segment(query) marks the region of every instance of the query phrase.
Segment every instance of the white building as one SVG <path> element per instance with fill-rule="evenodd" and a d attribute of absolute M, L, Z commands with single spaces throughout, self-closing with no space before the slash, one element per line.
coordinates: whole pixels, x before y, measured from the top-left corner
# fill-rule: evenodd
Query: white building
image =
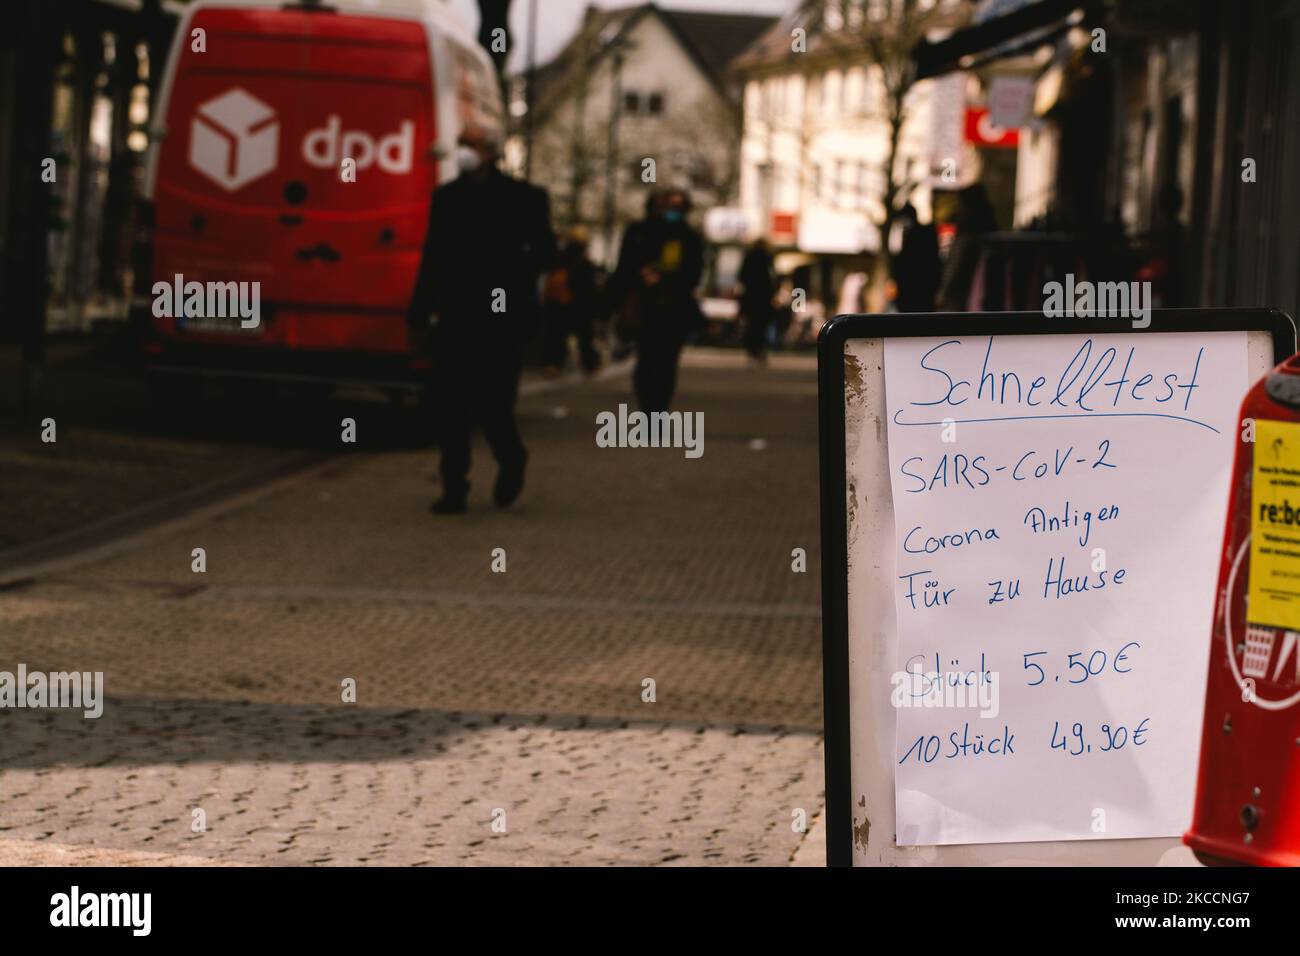
<path fill-rule="evenodd" d="M 771 17 L 677 11 L 645 3 L 617 9 L 588 8 L 581 30 L 555 60 L 536 70 L 533 115 L 533 152 L 529 172 L 531 179 L 550 190 L 554 220 L 560 228 L 582 223 L 592 232 L 592 256 L 609 261 L 625 224 L 643 216 L 646 197 L 654 186 L 687 188 L 699 210 L 735 201 L 740 120 L 739 89 L 728 76 L 729 62 L 775 22 Z M 525 110 L 520 82 L 511 108 L 521 133 L 513 138 L 507 156 L 512 166 L 523 171 Z"/>
<path fill-rule="evenodd" d="M 740 202 L 753 230 L 787 253 L 785 263 L 817 264 L 823 278 L 818 293 L 827 303 L 843 272 L 866 269 L 872 255 L 880 250 L 891 140 L 886 90 L 880 66 L 870 63 L 864 49 L 838 37 L 835 30 L 861 34 L 864 18 L 891 16 L 888 2 L 849 5 L 848 22 L 832 3 L 825 19 L 795 13 L 778 23 L 735 62 L 744 83 L 743 128 L 740 150 Z M 957 156 L 937 155 L 932 130 L 933 83 L 920 82 L 909 89 L 893 170 L 899 189 L 893 204 L 911 201 L 926 221 L 930 218 L 930 186 L 943 175 L 946 157 L 962 165 L 960 135 L 945 150 Z M 921 7 L 934 27 L 961 16 L 961 0 L 923 0 Z"/>

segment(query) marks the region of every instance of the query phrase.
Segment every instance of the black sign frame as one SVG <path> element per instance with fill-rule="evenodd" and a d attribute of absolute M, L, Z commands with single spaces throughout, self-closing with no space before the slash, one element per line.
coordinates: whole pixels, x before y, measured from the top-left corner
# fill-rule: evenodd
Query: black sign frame
<path fill-rule="evenodd" d="M 1297 352 L 1297 328 L 1291 316 L 1274 308 L 1152 310 L 1147 328 L 1134 328 L 1130 318 L 1100 317 L 1049 318 L 1040 312 L 887 314 L 842 315 L 825 324 L 818 338 L 819 458 L 820 464 L 825 787 L 828 866 L 852 866 L 852 792 L 847 555 L 847 486 L 845 440 L 845 346 L 851 339 L 908 337 L 1028 335 L 1264 331 L 1273 336 L 1274 364 L 1279 364 Z"/>

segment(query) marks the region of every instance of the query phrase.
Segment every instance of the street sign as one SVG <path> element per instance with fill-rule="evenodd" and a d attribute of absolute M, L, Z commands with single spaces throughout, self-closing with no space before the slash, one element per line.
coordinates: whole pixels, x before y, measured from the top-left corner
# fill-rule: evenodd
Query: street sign
<path fill-rule="evenodd" d="M 994 75 L 990 80 L 988 98 L 989 122 L 992 126 L 1007 129 L 1018 129 L 1029 124 L 1033 115 L 1033 103 L 1036 85 L 1033 77 L 1015 74 Z"/>
<path fill-rule="evenodd" d="M 736 207 L 715 207 L 706 211 L 703 222 L 703 233 L 708 242 L 721 244 L 728 243 L 747 243 L 757 234 L 758 230 L 754 215 L 750 210 Z"/>
<path fill-rule="evenodd" d="M 1190 818 L 1223 517 L 1240 400 L 1249 384 L 1295 350 L 1295 325 L 1277 311 L 1152 312 L 1145 330 L 1117 318 L 1057 318 L 1028 313 L 840 317 L 824 329 L 819 346 L 828 861 L 834 865 L 983 864 L 999 863 L 1144 864 L 1193 862 L 1177 840 Z"/>
<path fill-rule="evenodd" d="M 966 141 L 978 146 L 992 148 L 1016 148 L 1019 144 L 1019 129 L 999 127 L 993 123 L 989 109 L 982 107 L 966 107 L 964 133 Z"/>

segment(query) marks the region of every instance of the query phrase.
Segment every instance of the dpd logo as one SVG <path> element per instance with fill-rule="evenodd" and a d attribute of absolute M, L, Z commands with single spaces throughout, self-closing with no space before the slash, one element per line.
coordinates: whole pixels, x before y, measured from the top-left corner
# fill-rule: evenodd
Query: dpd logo
<path fill-rule="evenodd" d="M 392 174 L 404 174 L 411 171 L 414 140 L 414 123 L 408 120 L 401 122 L 398 131 L 383 136 L 376 142 L 375 138 L 361 130 L 343 130 L 341 116 L 330 114 L 323 127 L 310 131 L 302 142 L 302 156 L 311 165 L 321 168 L 337 167 L 342 159 L 354 159 L 358 171 L 377 164 L 380 170 Z"/>
<path fill-rule="evenodd" d="M 268 105 L 240 88 L 233 88 L 225 93 L 200 105 L 192 121 L 189 154 L 189 161 L 192 166 L 228 191 L 234 191 L 272 171 L 277 165 L 279 138 L 279 123 L 274 112 Z"/>

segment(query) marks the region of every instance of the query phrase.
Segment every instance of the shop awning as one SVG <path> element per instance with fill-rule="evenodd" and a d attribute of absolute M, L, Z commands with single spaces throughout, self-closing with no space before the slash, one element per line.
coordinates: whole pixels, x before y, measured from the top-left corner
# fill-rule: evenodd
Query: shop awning
<path fill-rule="evenodd" d="M 1048 41 L 1082 19 L 1080 13 L 1095 0 L 1002 0 L 986 7 L 992 14 L 936 42 L 922 41 L 914 48 L 913 57 L 917 67 L 917 78 L 922 79 L 977 65 L 974 61 L 982 61 L 1022 52 L 1026 46 Z"/>

